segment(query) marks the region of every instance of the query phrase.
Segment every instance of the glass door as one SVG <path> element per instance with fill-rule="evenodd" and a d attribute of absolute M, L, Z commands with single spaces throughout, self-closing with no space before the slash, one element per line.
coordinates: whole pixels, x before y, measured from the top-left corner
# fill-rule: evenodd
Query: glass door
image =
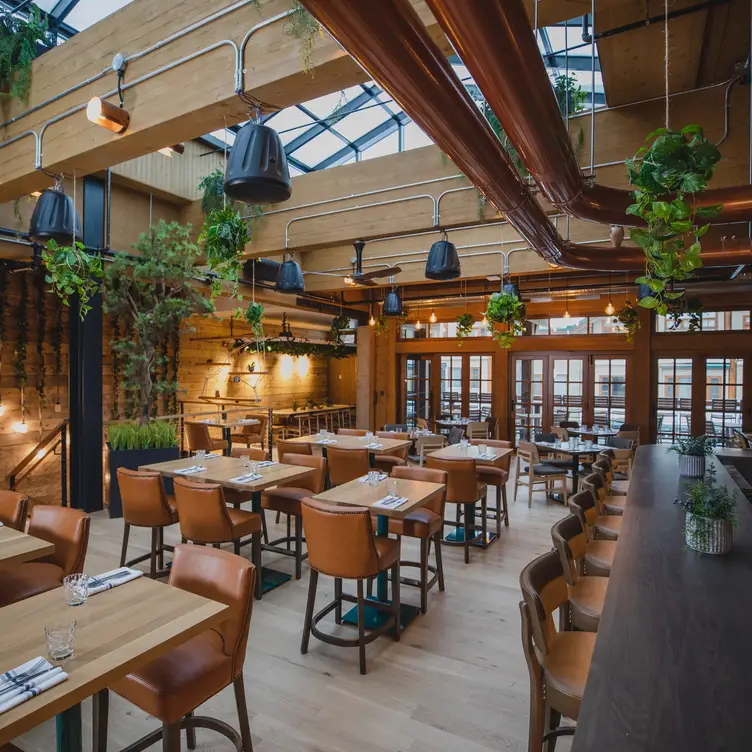
<path fill-rule="evenodd" d="M 421 418 L 430 422 L 432 418 L 431 413 L 431 357 L 405 356 L 404 409 L 405 422 L 411 425 L 416 425 L 416 418 Z"/>
<path fill-rule="evenodd" d="M 742 430 L 742 406 L 743 362 L 742 358 L 706 358 L 705 363 L 705 433 L 715 438 L 718 443 L 724 446 L 728 445 L 734 432 Z"/>
<path fill-rule="evenodd" d="M 492 363 L 493 357 L 489 355 L 470 355 L 469 360 L 469 409 L 468 416 L 471 421 L 482 421 L 492 414 Z"/>
<path fill-rule="evenodd" d="M 463 355 L 441 355 L 440 360 L 440 405 L 439 418 L 446 417 L 463 417 L 462 403 L 463 391 Z"/>
<path fill-rule="evenodd" d="M 657 370 L 657 443 L 675 443 L 677 439 L 690 437 L 692 433 L 691 427 L 692 389 L 692 358 L 659 358 Z"/>
<path fill-rule="evenodd" d="M 543 430 L 544 408 L 544 358 L 527 357 L 515 356 L 513 365 L 514 385 L 513 419 L 514 423 L 515 442 L 528 440 L 537 432 Z"/>
<path fill-rule="evenodd" d="M 573 422 L 579 425 L 583 424 L 585 358 L 581 357 L 562 358 L 558 357 L 552 357 L 553 392 L 553 425 L 557 426 L 564 422 Z"/>
<path fill-rule="evenodd" d="M 606 427 L 617 430 L 626 422 L 626 358 L 606 358 L 594 357 L 593 362 L 593 425 Z"/>

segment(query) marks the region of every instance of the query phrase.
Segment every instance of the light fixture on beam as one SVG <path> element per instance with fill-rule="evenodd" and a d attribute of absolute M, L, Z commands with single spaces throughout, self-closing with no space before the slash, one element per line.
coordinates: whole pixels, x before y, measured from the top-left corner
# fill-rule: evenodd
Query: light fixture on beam
<path fill-rule="evenodd" d="M 162 148 L 158 150 L 159 153 L 171 158 L 174 154 L 183 155 L 185 151 L 185 146 L 182 142 L 177 144 L 173 145 Z"/>
<path fill-rule="evenodd" d="M 115 133 L 120 134 L 124 133 L 130 123 L 130 114 L 123 108 L 99 97 L 94 96 L 90 100 L 87 107 L 87 117 L 89 121 L 108 129 Z"/>
<path fill-rule="evenodd" d="M 437 317 L 434 310 L 432 310 L 432 311 L 429 318 L 430 323 L 436 323 L 437 321 Z"/>

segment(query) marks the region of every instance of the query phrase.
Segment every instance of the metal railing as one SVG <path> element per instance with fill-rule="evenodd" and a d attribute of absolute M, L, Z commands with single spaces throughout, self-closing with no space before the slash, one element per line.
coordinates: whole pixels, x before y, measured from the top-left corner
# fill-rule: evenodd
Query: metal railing
<path fill-rule="evenodd" d="M 45 434 L 35 446 L 11 471 L 7 477 L 10 490 L 17 490 L 19 484 L 30 477 L 36 469 L 40 467 L 47 457 L 58 454 L 60 459 L 61 499 L 62 506 L 68 506 L 68 484 L 67 459 L 68 429 L 69 419 L 66 418 L 58 423 L 55 427 Z"/>

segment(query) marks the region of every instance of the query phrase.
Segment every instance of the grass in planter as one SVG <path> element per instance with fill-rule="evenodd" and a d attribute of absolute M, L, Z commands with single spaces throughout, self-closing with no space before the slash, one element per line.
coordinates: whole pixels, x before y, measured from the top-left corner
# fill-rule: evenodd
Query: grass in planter
<path fill-rule="evenodd" d="M 135 423 L 128 423 L 114 424 L 108 427 L 108 438 L 110 446 L 113 451 L 167 448 L 177 446 L 177 424 L 167 421 L 156 421 L 142 426 Z"/>

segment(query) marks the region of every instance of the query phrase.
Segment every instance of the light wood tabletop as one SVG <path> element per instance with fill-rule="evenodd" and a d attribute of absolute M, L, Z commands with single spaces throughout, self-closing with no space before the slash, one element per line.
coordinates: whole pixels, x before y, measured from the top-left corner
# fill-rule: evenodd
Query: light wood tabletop
<path fill-rule="evenodd" d="M 409 445 L 411 441 L 374 437 L 372 441 L 376 444 L 381 445 L 377 448 L 369 448 L 364 437 L 344 435 L 335 435 L 322 444 L 322 436 L 316 434 L 293 438 L 288 440 L 293 443 L 301 443 L 321 446 L 326 448 L 349 449 L 368 449 L 369 453 L 380 454 Z"/>
<path fill-rule="evenodd" d="M 389 517 L 402 518 L 415 509 L 424 506 L 431 500 L 440 494 L 445 487 L 443 484 L 405 479 L 386 479 L 374 486 L 357 479 L 331 489 L 315 496 L 315 499 L 337 505 L 365 507 L 375 513 Z M 374 504 L 389 494 L 388 480 L 397 480 L 397 486 L 396 493 L 400 496 L 407 497 L 407 501 L 397 508 L 374 507 Z"/>
<path fill-rule="evenodd" d="M 328 406 L 309 408 L 298 408 L 296 411 L 291 408 L 275 408 L 273 412 L 275 416 L 284 417 L 306 416 L 317 413 L 347 410 L 351 409 L 352 405 L 340 404 L 334 404 Z"/>
<path fill-rule="evenodd" d="M 225 419 L 217 418 L 208 418 L 210 419 L 192 420 L 186 420 L 186 423 L 200 423 L 210 427 L 231 428 L 261 424 L 258 419 L 238 418 L 229 418 Z"/>
<path fill-rule="evenodd" d="M 140 470 L 147 470 L 158 472 L 167 477 L 182 477 L 195 482 L 207 482 L 218 483 L 225 487 L 241 490 L 262 491 L 279 483 L 303 477 L 316 471 L 312 468 L 277 463 L 271 466 L 260 468 L 258 472 L 262 475 L 262 479 L 249 483 L 234 483 L 230 479 L 249 473 L 239 458 L 221 456 L 203 460 L 205 471 L 187 475 L 182 475 L 176 471 L 196 465 L 198 460 L 194 457 L 140 466 Z"/>
<path fill-rule="evenodd" d="M 7 526 L 0 526 L 0 568 L 19 563 L 43 557 L 54 553 L 55 548 L 53 544 L 11 528 Z"/>
<path fill-rule="evenodd" d="M 74 655 L 60 664 L 69 675 L 68 679 L 0 716 L 0 746 L 32 728 L 79 703 L 88 697 L 226 618 L 227 606 L 174 587 L 142 577 L 92 597 L 83 606 L 71 608 L 65 602 L 60 588 L 24 600 L 3 608 L 0 635 L 0 672 L 5 672 L 39 656 L 48 657 L 44 627 L 57 620 L 72 619 L 76 621 Z"/>
<path fill-rule="evenodd" d="M 478 446 L 474 445 L 464 448 L 457 444 L 454 444 L 433 452 L 430 452 L 428 456 L 434 457 L 438 459 L 457 460 L 468 459 L 475 459 L 477 464 L 493 465 L 498 466 L 502 464 L 505 457 L 515 451 L 511 448 L 488 447 L 486 451 L 494 456 L 480 456 L 480 451 Z"/>

